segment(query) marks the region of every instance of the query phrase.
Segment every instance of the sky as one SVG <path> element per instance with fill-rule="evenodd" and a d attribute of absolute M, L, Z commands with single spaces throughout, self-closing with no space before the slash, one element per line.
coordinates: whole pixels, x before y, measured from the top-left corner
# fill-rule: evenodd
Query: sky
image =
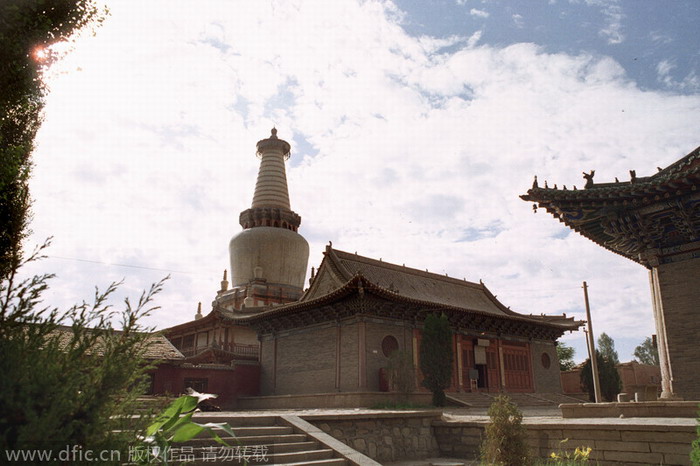
<path fill-rule="evenodd" d="M 287 170 L 292 209 L 303 217 L 300 232 L 310 244 L 309 268 L 320 265 L 325 245 L 390 262 L 484 283 L 504 304 L 523 314 L 564 314 L 585 320 L 582 281 L 588 282 L 594 332 L 612 336 L 622 361 L 632 360 L 633 348 L 654 332 L 647 271 L 642 266 L 597 246 L 518 197 L 529 189 L 536 174 L 541 183 L 583 187 L 582 171 L 596 170 L 596 182 L 626 180 L 633 168 L 639 176 L 649 176 L 700 146 L 700 37 L 697 33 L 700 5 L 697 1 L 534 0 L 238 1 L 107 1 L 110 13 L 100 28 L 75 40 L 72 51 L 46 74 L 50 90 L 34 156 L 32 233 L 27 248 L 53 237 L 47 258 L 24 271 L 56 273 L 45 304 L 65 308 L 94 296 L 94 290 L 124 280 L 113 300 L 117 309 L 125 295 L 134 299 L 159 278 L 170 276 L 147 323 L 161 329 L 193 319 L 199 301 L 207 314 L 228 263 L 228 240 L 241 230 L 237 216 L 251 204 L 258 165 L 254 143 L 269 136 L 272 126 L 293 147 Z M 563 336 L 562 341 L 576 348 L 576 361 L 587 358 L 583 331 Z"/>

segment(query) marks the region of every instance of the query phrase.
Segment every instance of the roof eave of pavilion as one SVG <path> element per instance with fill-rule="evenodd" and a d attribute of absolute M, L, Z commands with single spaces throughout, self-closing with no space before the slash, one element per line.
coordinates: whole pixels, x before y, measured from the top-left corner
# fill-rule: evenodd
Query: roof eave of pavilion
<path fill-rule="evenodd" d="M 536 181 L 526 194 L 520 196 L 522 200 L 540 203 L 540 207 L 545 207 L 549 203 L 555 203 L 559 204 L 569 202 L 578 204 L 587 203 L 639 202 L 646 198 L 651 201 L 672 195 L 676 195 L 685 191 L 695 191 L 700 180 L 700 146 L 687 155 L 655 174 L 648 177 L 642 177 L 636 178 L 632 181 L 608 183 L 593 183 L 589 186 L 579 190 L 575 189 L 570 190 L 556 188 L 540 187 Z"/>

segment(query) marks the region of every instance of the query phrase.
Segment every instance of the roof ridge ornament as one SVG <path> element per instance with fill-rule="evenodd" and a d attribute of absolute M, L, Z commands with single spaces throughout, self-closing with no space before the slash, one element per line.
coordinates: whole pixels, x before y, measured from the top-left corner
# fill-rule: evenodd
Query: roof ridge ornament
<path fill-rule="evenodd" d="M 590 173 L 587 173 L 583 172 L 583 178 L 586 179 L 586 183 L 584 187 L 586 189 L 593 187 L 594 184 L 593 179 L 595 174 L 595 170 L 591 170 Z"/>

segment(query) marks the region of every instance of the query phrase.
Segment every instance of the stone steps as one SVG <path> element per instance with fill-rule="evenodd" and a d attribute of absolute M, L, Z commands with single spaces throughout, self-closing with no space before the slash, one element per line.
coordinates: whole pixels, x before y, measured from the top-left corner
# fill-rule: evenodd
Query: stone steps
<path fill-rule="evenodd" d="M 214 429 L 230 447 L 224 447 L 216 442 L 207 434 L 203 434 L 185 443 L 176 445 L 181 453 L 185 451 L 194 462 L 187 462 L 196 466 L 217 465 L 237 465 L 246 463 L 251 466 L 259 465 L 325 465 L 334 466 L 347 465 L 348 461 L 332 448 L 326 446 L 291 426 L 284 423 L 281 418 L 273 416 L 240 417 L 236 416 L 196 415 L 193 420 L 199 423 L 228 423 L 236 436 L 231 437 L 220 429 Z"/>

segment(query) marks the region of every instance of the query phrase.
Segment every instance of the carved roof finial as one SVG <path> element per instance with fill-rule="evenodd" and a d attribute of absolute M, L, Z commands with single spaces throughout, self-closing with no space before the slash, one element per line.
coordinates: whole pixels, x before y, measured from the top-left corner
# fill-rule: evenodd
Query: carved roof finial
<path fill-rule="evenodd" d="M 595 170 L 591 170 L 591 171 L 592 172 L 588 173 L 583 172 L 583 176 L 586 181 L 584 188 L 589 188 L 593 186 L 594 184 L 593 179 L 595 174 Z"/>
<path fill-rule="evenodd" d="M 534 178 L 533 185 L 532 183 L 532 188 L 534 189 L 538 188 L 538 184 L 537 175 L 535 175 Z"/>

